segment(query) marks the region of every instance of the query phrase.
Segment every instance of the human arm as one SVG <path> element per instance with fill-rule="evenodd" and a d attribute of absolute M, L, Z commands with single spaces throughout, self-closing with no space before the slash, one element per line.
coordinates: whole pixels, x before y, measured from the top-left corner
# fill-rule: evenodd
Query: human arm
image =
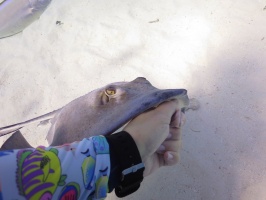
<path fill-rule="evenodd" d="M 112 169 L 111 174 L 111 178 L 109 182 L 109 187 L 111 190 L 116 186 L 116 195 L 122 197 L 136 191 L 140 186 L 140 182 L 142 181 L 143 173 L 139 170 L 135 173 L 128 175 L 126 181 L 121 181 L 123 178 L 122 171 L 126 168 L 136 165 L 143 161 L 145 165 L 144 177 L 152 173 L 157 169 L 163 166 L 168 166 L 176 164 L 179 158 L 179 151 L 181 147 L 181 127 L 185 122 L 184 113 L 182 113 L 178 107 L 177 102 L 166 102 L 155 109 L 139 116 L 132 120 L 124 129 L 129 136 L 124 133 L 113 134 L 121 138 L 121 142 L 112 142 L 108 141 L 114 151 L 111 151 L 111 163 Z M 124 159 L 125 156 L 136 158 L 139 158 L 138 162 L 128 161 L 128 159 Z M 121 159 L 117 158 L 120 152 L 126 155 Z M 137 148 L 138 152 L 134 152 L 135 148 Z M 133 144 L 128 142 L 133 140 Z M 130 148 L 132 152 L 129 152 Z M 116 156 L 112 156 L 113 153 Z"/>
<path fill-rule="evenodd" d="M 15 150 L 0 152 L 0 177 L 1 191 L 4 199 L 18 199 L 22 196 L 28 195 L 33 198 L 27 199 L 39 199 L 43 194 L 46 198 L 53 196 L 59 197 L 62 195 L 76 195 L 82 199 L 89 197 L 91 195 L 95 195 L 102 194 L 98 197 L 104 198 L 108 192 L 109 174 L 109 170 L 113 169 L 115 165 L 110 166 L 109 150 L 109 146 L 104 137 L 96 136 L 89 139 L 85 139 L 80 142 L 62 145 L 61 147 L 41 147 L 29 149 Z M 178 159 L 178 151 L 180 147 L 181 131 L 179 127 L 182 115 L 175 102 L 166 102 L 155 109 L 145 113 L 135 118 L 125 127 L 124 131 L 127 131 L 133 140 L 128 139 L 135 149 L 140 155 L 141 159 L 145 164 L 145 171 L 144 175 L 149 175 L 161 166 L 172 165 L 177 163 Z M 117 176 L 110 179 L 113 180 L 113 188 L 120 184 L 120 179 L 121 171 L 117 170 Z M 119 152 L 111 157 L 111 163 L 119 154 Z M 165 146 L 164 150 L 157 150 L 161 145 Z M 44 192 L 40 188 L 45 185 L 47 187 Z M 169 152 L 174 156 L 170 160 Z M 33 166 L 26 166 L 30 163 L 36 168 L 30 168 Z M 32 176 L 27 177 L 27 172 L 32 174 Z M 92 138 L 97 138 L 95 143 Z M 39 159 L 30 162 L 37 157 Z M 115 137 L 115 134 L 109 137 Z M 111 146 L 110 151 L 113 152 Z M 116 165 L 120 165 L 119 161 Z M 37 171 L 37 175 L 33 174 Z M 102 148 L 95 148 L 98 146 Z"/>
<path fill-rule="evenodd" d="M 94 136 L 96 137 L 86 138 L 81 141 L 56 147 L 45 147 L 41 146 L 34 148 L 5 151 L 0 151 L 0 184 L 1 186 L 0 199 L 50 199 L 54 198 L 59 199 L 86 199 L 90 197 L 99 198 L 105 198 L 108 191 L 108 179 L 110 170 L 109 146 L 104 136 Z"/>

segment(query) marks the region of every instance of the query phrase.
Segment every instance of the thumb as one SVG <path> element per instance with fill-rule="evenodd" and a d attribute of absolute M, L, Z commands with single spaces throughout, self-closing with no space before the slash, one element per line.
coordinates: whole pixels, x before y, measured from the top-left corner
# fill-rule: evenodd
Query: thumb
<path fill-rule="evenodd" d="M 163 103 L 159 105 L 156 109 L 157 112 L 163 114 L 169 118 L 170 120 L 171 118 L 175 113 L 178 109 L 178 105 L 177 101 L 173 100 L 169 101 Z"/>

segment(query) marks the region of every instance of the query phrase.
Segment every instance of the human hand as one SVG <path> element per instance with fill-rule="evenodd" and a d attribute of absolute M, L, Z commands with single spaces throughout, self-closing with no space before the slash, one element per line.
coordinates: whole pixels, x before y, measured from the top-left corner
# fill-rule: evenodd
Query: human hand
<path fill-rule="evenodd" d="M 137 146 L 145 166 L 144 176 L 149 175 L 157 169 L 163 166 L 169 166 L 173 165 L 177 163 L 179 159 L 179 151 L 181 147 L 181 127 L 185 122 L 185 116 L 178 107 L 177 101 L 170 101 L 162 104 L 155 109 L 144 113 L 140 115 L 131 121 L 123 130 L 127 132 L 131 135 L 135 142 Z"/>

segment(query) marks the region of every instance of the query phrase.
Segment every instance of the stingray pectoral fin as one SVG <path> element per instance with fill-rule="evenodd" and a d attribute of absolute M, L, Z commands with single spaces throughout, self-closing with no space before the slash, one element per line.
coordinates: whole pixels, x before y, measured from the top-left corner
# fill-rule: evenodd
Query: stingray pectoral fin
<path fill-rule="evenodd" d="M 43 12 L 45 11 L 49 4 L 50 4 L 51 0 L 35 0 L 31 1 L 27 0 L 4 0 L 4 1 L 0 3 L 0 39 L 14 35 L 22 31 L 29 25 L 40 17 Z"/>
<path fill-rule="evenodd" d="M 0 149 L 1 150 L 6 150 L 17 149 L 28 148 L 32 148 L 30 144 L 28 143 L 19 130 L 17 131 L 10 137 L 6 140 Z"/>

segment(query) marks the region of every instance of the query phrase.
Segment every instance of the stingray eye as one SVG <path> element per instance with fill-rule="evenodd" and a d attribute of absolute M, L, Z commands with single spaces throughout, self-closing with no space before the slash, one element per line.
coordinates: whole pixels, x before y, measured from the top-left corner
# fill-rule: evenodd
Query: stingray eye
<path fill-rule="evenodd" d="M 110 96 L 116 94 L 116 90 L 113 88 L 109 88 L 105 90 L 106 95 Z"/>

